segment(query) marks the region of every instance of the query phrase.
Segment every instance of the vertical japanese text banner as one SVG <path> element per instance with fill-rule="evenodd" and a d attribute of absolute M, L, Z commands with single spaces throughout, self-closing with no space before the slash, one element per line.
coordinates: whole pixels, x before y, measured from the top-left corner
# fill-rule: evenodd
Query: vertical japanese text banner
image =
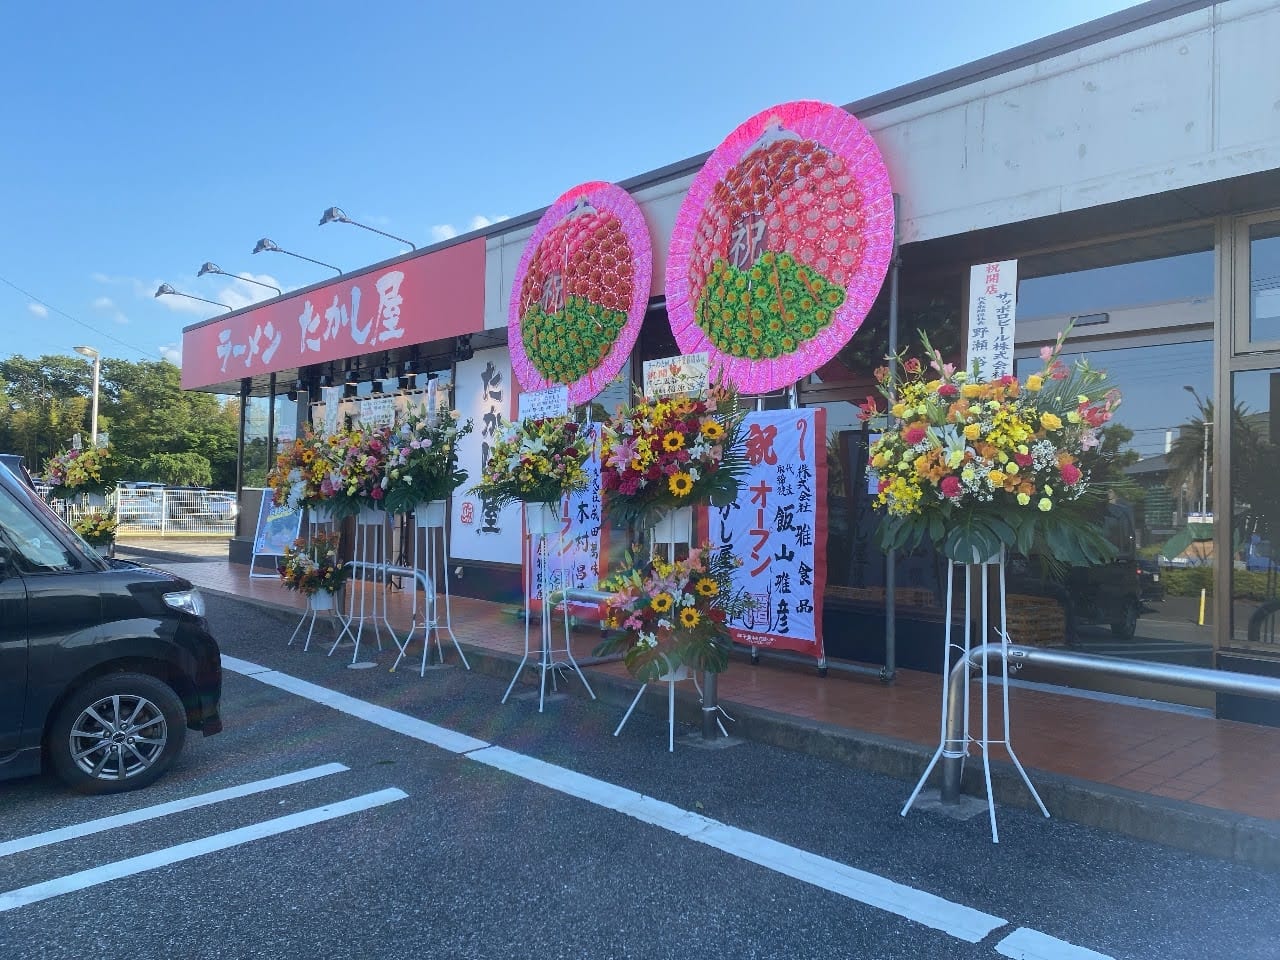
<path fill-rule="evenodd" d="M 1009 260 L 972 266 L 970 281 L 970 307 L 964 369 L 971 373 L 977 363 L 979 380 L 990 380 L 1014 373 L 1014 361 L 1017 261 Z"/>
<path fill-rule="evenodd" d="M 582 441 L 591 445 L 591 451 L 583 467 L 589 481 L 584 489 L 564 497 L 560 502 L 561 522 L 558 531 L 548 539 L 549 586 L 553 593 L 563 589 L 599 589 L 602 549 L 601 428 L 599 424 L 589 423 L 583 427 Z M 534 570 L 532 609 L 538 609 L 541 601 L 541 567 Z M 579 612 L 591 613 L 597 610 L 597 604 L 570 604 L 571 608 Z M 541 564 L 541 554 L 535 554 L 535 564 Z"/>
<path fill-rule="evenodd" d="M 820 408 L 799 410 L 760 411 L 748 414 L 743 425 L 748 469 L 741 481 L 736 502 L 723 509 L 710 508 L 713 550 L 731 549 L 743 562 L 733 576 L 735 594 L 747 594 L 755 606 L 729 623 L 735 642 L 801 652 L 817 658 L 824 657 L 821 627 L 825 567 L 827 467 L 825 457 L 826 409 Z"/>

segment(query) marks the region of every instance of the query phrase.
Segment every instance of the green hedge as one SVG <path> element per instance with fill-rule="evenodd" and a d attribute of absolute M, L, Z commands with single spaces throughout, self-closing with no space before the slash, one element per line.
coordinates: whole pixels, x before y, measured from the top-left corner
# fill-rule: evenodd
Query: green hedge
<path fill-rule="evenodd" d="M 1161 568 L 1160 575 L 1167 596 L 1198 596 L 1203 588 L 1209 597 L 1214 594 L 1213 584 L 1214 568 L 1209 566 L 1184 568 Z M 1236 599 L 1262 601 L 1274 595 L 1267 592 L 1267 573 L 1236 570 L 1234 574 L 1233 593 Z"/>

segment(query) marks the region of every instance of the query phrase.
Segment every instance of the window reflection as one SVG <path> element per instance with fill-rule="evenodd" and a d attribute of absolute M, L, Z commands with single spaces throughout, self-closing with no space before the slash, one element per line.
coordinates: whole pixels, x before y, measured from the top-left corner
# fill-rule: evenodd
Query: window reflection
<path fill-rule="evenodd" d="M 1254 342 L 1280 340 L 1280 222 L 1270 222 L 1251 226 L 1250 234 L 1250 340 Z"/>
<path fill-rule="evenodd" d="M 1232 569 L 1232 619 L 1231 646 L 1248 648 L 1252 653 L 1280 657 L 1280 551 L 1280 453 L 1280 418 L 1272 416 L 1280 401 L 1280 370 L 1243 372 L 1233 375 L 1233 412 L 1231 445 L 1232 539 L 1234 558 Z"/>

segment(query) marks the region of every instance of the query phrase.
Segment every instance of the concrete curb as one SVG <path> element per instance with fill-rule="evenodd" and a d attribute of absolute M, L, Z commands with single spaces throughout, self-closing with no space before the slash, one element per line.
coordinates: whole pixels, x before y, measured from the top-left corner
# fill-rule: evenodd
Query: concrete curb
<path fill-rule="evenodd" d="M 1028 773 L 1052 816 L 1198 854 L 1270 869 L 1280 868 L 1280 823 L 1029 768 Z M 935 748 L 724 700 L 722 704 L 733 718 L 732 735 L 894 778 L 913 786 Z M 1034 803 L 1013 766 L 1006 761 L 992 761 L 992 786 L 997 805 L 1034 809 Z M 474 672 L 509 682 L 520 657 L 476 646 L 461 634 L 459 638 Z M 584 666 L 598 701 L 626 709 L 639 687 L 634 681 L 598 672 Z M 985 787 L 980 757 L 967 762 L 962 784 L 963 793 L 985 800 Z M 677 688 L 677 721 L 700 726 L 701 706 L 694 694 Z M 239 601 L 271 612 L 297 614 L 296 608 L 207 588 L 205 593 Z M 665 715 L 666 695 L 643 698 L 636 709 L 654 715 Z M 538 675 L 527 666 L 521 683 L 528 688 Z M 560 692 L 584 695 L 576 679 Z M 930 783 L 937 787 L 941 777 L 937 770 Z M 910 787 L 903 790 L 904 803 Z"/>

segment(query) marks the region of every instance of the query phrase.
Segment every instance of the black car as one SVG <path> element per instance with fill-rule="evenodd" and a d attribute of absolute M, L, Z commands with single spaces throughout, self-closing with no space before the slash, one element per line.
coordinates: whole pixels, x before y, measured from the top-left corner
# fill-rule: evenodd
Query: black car
<path fill-rule="evenodd" d="M 0 779 L 33 774 L 47 766 L 72 787 L 97 794 L 143 787 L 161 775 L 181 750 L 188 728 L 210 735 L 220 732 L 221 665 L 219 649 L 205 622 L 203 598 L 190 582 L 169 573 L 122 561 L 104 559 L 66 526 L 38 495 L 5 470 L 0 470 Z"/>
<path fill-rule="evenodd" d="M 34 489 L 34 482 L 24 463 L 24 457 L 15 454 L 5 453 L 0 453 L 0 468 L 7 468 L 30 488 Z"/>

